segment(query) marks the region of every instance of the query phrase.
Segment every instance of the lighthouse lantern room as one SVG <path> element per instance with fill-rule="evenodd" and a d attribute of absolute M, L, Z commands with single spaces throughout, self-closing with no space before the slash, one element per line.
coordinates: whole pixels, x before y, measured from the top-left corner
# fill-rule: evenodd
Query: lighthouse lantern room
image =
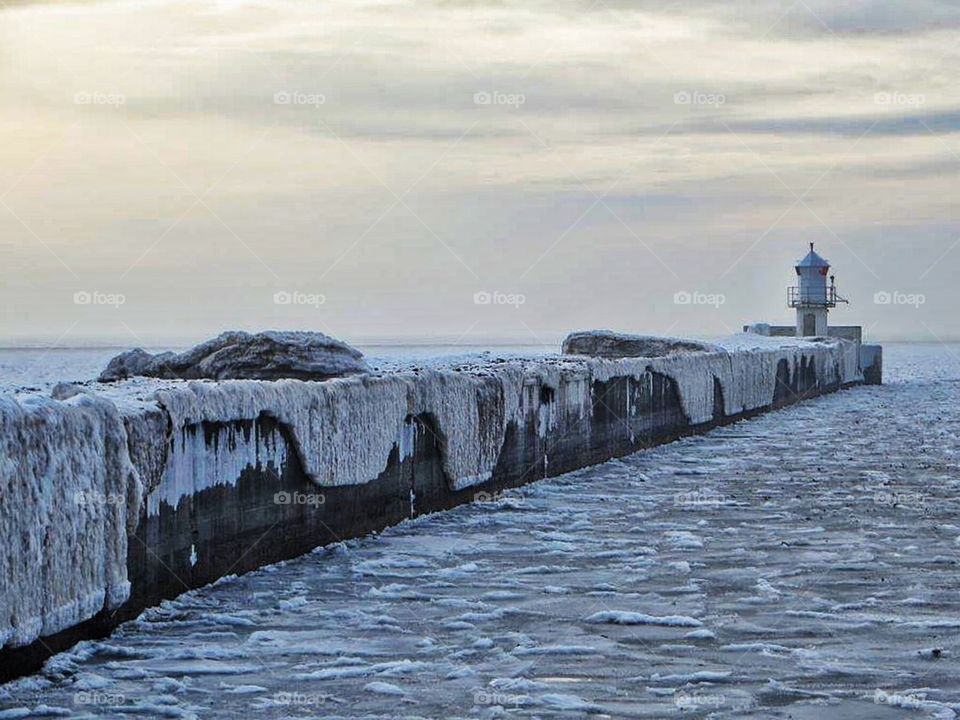
<path fill-rule="evenodd" d="M 830 266 L 828 262 L 815 252 L 812 241 L 809 252 L 795 267 L 799 284 L 788 288 L 788 305 L 796 310 L 796 333 L 797 337 L 812 336 L 828 336 L 827 318 L 829 309 L 836 306 L 840 302 L 848 302 L 837 294 L 834 276 L 829 275 Z"/>

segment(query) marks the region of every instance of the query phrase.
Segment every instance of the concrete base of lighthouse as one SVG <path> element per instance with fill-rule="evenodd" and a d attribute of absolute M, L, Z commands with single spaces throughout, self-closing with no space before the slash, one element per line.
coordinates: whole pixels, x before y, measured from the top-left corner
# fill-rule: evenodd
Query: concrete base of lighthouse
<path fill-rule="evenodd" d="M 810 337 L 817 336 L 824 337 L 828 336 L 827 308 L 823 306 L 797 306 L 796 323 L 796 337 Z"/>

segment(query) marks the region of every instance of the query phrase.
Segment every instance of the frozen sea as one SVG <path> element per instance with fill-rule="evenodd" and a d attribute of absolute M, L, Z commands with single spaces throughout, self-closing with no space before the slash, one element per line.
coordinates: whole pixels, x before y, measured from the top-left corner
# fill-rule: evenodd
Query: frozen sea
<path fill-rule="evenodd" d="M 0 716 L 264 718 L 740 717 L 812 719 L 954 718 L 960 704 L 960 345 L 886 345 L 886 386 L 852 389 L 635 455 L 530 485 L 491 500 L 410 521 L 370 538 L 352 541 L 193 592 L 145 613 L 103 642 L 86 642 L 48 662 L 43 672 L 0 687 Z M 43 387 L 54 378 L 91 378 L 113 351 L 80 362 L 66 351 L 48 351 L 27 377 L 9 351 L 0 351 L 6 387 Z"/>

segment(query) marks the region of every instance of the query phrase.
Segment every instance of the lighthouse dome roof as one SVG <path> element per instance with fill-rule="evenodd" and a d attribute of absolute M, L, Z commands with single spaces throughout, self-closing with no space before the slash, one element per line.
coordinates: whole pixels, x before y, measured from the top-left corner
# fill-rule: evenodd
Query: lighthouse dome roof
<path fill-rule="evenodd" d="M 810 250 L 806 256 L 798 262 L 796 268 L 829 268 L 830 266 L 828 261 L 813 250 L 813 243 L 810 244 Z"/>

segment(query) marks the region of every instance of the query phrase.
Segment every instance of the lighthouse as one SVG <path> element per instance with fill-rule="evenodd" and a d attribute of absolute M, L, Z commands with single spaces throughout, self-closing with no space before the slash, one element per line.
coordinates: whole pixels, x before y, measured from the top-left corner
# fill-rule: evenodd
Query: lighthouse
<path fill-rule="evenodd" d="M 836 306 L 838 302 L 848 302 L 837 294 L 834 276 L 829 275 L 830 267 L 829 262 L 814 251 L 814 245 L 811 241 L 809 253 L 796 264 L 795 268 L 799 284 L 788 288 L 788 306 L 796 309 L 796 333 L 797 337 L 818 336 L 828 336 L 828 315 L 829 309 Z"/>
<path fill-rule="evenodd" d="M 830 338 L 843 348 L 844 362 L 857 363 L 866 384 L 882 384 L 882 346 L 874 344 L 864 344 L 863 339 L 863 328 L 859 326 L 828 326 L 828 311 L 838 304 L 849 302 L 838 295 L 834 276 L 830 274 L 830 263 L 815 251 L 814 244 L 810 243 L 809 252 L 794 265 L 798 284 L 787 288 L 787 304 L 796 311 L 795 325 L 774 325 L 762 322 L 757 322 L 743 326 L 743 332 L 771 337 L 809 337 Z"/>

